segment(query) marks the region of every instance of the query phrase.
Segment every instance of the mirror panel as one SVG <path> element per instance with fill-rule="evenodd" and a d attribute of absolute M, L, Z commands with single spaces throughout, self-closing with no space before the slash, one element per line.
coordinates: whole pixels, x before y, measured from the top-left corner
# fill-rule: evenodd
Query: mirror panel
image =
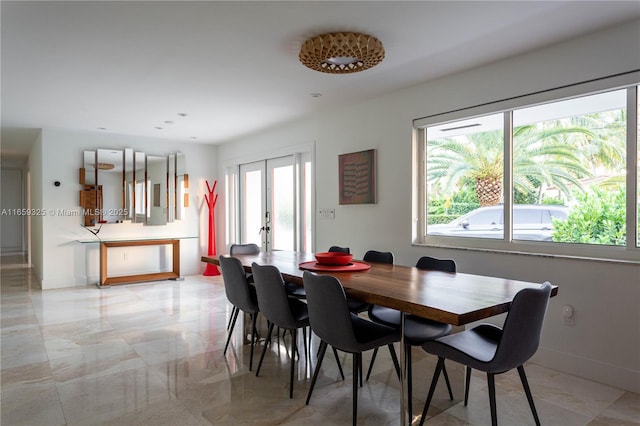
<path fill-rule="evenodd" d="M 99 213 L 99 223 L 118 223 L 124 219 L 124 193 L 123 189 L 124 175 L 124 150 L 102 149 L 97 149 L 97 161 L 96 165 L 98 186 L 102 188 L 102 207 Z"/>
<path fill-rule="evenodd" d="M 98 224 L 99 218 L 98 212 L 101 208 L 102 196 L 100 187 L 96 185 L 97 171 L 95 166 L 97 162 L 97 151 L 83 151 L 83 167 L 80 172 L 80 182 L 82 186 L 80 192 L 79 203 L 82 210 L 83 226 L 94 226 Z"/>
<path fill-rule="evenodd" d="M 167 158 L 167 183 L 168 187 L 167 194 L 168 201 L 167 218 L 167 222 L 173 222 L 176 217 L 176 158 L 175 154 L 169 154 Z"/>
<path fill-rule="evenodd" d="M 147 187 L 146 182 L 146 164 L 145 153 L 141 152 L 135 152 L 134 155 L 134 193 L 133 198 L 134 206 L 133 211 L 135 212 L 133 221 L 137 223 L 147 223 L 147 203 L 148 197 L 145 195 Z"/>
<path fill-rule="evenodd" d="M 134 195 L 134 154 L 132 148 L 126 148 L 124 151 L 124 192 L 125 196 L 124 207 L 125 208 L 124 215 L 124 220 L 134 220 L 133 212 L 135 211 L 133 203 Z"/>
<path fill-rule="evenodd" d="M 96 161 L 96 151 L 84 151 L 83 154 L 84 181 L 80 184 L 87 185 L 96 185 L 96 178 L 97 170 L 95 167 Z"/>
<path fill-rule="evenodd" d="M 186 208 L 189 204 L 187 191 L 188 185 L 188 180 L 185 167 L 185 157 L 184 153 L 177 152 L 176 157 L 176 219 L 180 220 L 185 218 Z"/>
<path fill-rule="evenodd" d="M 147 225 L 166 225 L 167 221 L 167 161 L 165 156 L 157 156 L 147 155 L 147 166 L 146 170 L 147 174 L 148 195 L 150 198 L 148 206 Z"/>

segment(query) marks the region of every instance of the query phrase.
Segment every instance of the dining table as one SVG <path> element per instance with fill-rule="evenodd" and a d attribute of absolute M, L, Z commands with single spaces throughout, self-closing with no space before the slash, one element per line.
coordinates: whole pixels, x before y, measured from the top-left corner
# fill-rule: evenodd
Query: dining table
<path fill-rule="evenodd" d="M 352 261 L 355 266 L 366 266 L 357 268 L 338 268 L 332 271 L 322 267 L 314 268 L 315 260 L 315 253 L 271 250 L 253 254 L 237 254 L 233 256 L 239 259 L 246 271 L 250 273 L 252 263 L 274 266 L 278 268 L 285 281 L 303 286 L 303 274 L 305 270 L 311 270 L 319 274 L 329 274 L 339 279 L 347 296 L 369 303 L 387 307 L 424 318 L 457 326 L 461 326 L 507 312 L 515 295 L 522 289 L 539 287 L 541 283 L 522 281 L 494 276 L 485 276 L 458 272 L 454 273 L 420 269 L 410 266 L 357 261 Z M 401 373 L 401 392 L 400 425 L 407 425 L 405 378 L 406 370 L 404 351 L 404 315 L 402 315 L 400 352 Z M 201 256 L 202 262 L 219 265 L 219 256 Z M 552 285 L 551 298 L 558 294 L 558 285 Z"/>

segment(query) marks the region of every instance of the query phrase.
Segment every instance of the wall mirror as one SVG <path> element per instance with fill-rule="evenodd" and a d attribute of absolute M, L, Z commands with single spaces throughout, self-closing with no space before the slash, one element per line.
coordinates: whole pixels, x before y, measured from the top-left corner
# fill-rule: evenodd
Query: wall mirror
<path fill-rule="evenodd" d="M 98 149 L 94 151 L 84 151 L 82 166 L 80 170 L 80 205 L 83 210 L 83 226 L 94 226 L 104 223 L 120 223 L 126 221 L 148 225 L 163 225 L 185 217 L 183 212 L 187 198 L 185 191 L 184 153 L 173 153 L 166 155 L 151 155 L 128 148 L 122 150 L 112 149 Z"/>

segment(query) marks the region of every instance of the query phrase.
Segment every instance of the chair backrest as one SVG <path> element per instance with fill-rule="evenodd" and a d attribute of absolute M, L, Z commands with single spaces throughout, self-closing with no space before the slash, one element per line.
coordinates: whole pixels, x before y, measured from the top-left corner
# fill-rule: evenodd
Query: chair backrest
<path fill-rule="evenodd" d="M 246 312 L 258 312 L 258 305 L 257 300 L 250 289 L 244 269 L 239 259 L 231 257 L 220 256 L 219 259 L 222 272 L 226 295 L 230 303 Z"/>
<path fill-rule="evenodd" d="M 310 325 L 315 334 L 325 342 L 339 349 L 348 351 L 353 348 L 358 346 L 353 327 L 344 289 L 338 279 L 329 275 L 317 275 L 306 270 L 303 275 L 303 282 L 307 297 Z"/>
<path fill-rule="evenodd" d="M 370 250 L 365 253 L 363 260 L 366 262 L 373 262 L 390 264 L 394 264 L 394 255 L 390 252 L 382 252 L 374 250 Z"/>
<path fill-rule="evenodd" d="M 230 255 L 239 254 L 256 254 L 260 252 L 259 246 L 253 243 L 246 244 L 232 244 L 230 247 Z"/>
<path fill-rule="evenodd" d="M 502 334 L 494 357 L 491 362 L 492 366 L 491 370 L 495 372 L 507 371 L 521 365 L 534 355 L 538 348 L 540 340 L 544 318 L 546 313 L 551 291 L 551 286 L 550 282 L 545 282 L 538 288 L 528 288 L 519 291 L 514 298 L 504 323 Z"/>
<path fill-rule="evenodd" d="M 350 249 L 347 247 L 331 246 L 328 251 L 331 252 L 335 252 L 350 253 Z"/>
<path fill-rule="evenodd" d="M 267 320 L 279 327 L 288 328 L 295 328 L 295 320 L 292 315 L 283 279 L 281 274 L 277 267 L 269 265 L 261 266 L 254 262 L 252 265 L 252 272 L 255 284 L 258 302 L 260 310 Z"/>
<path fill-rule="evenodd" d="M 418 269 L 429 270 L 434 270 L 446 272 L 451 272 L 455 273 L 457 268 L 454 260 L 450 259 L 439 259 L 428 256 L 424 256 L 417 261 L 416 266 Z"/>

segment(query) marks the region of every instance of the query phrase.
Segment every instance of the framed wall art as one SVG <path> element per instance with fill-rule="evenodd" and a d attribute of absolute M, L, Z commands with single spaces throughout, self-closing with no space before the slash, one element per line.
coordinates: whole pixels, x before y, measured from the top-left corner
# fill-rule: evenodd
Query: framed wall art
<path fill-rule="evenodd" d="M 339 155 L 339 205 L 352 204 L 376 204 L 376 149 L 369 150 Z"/>

